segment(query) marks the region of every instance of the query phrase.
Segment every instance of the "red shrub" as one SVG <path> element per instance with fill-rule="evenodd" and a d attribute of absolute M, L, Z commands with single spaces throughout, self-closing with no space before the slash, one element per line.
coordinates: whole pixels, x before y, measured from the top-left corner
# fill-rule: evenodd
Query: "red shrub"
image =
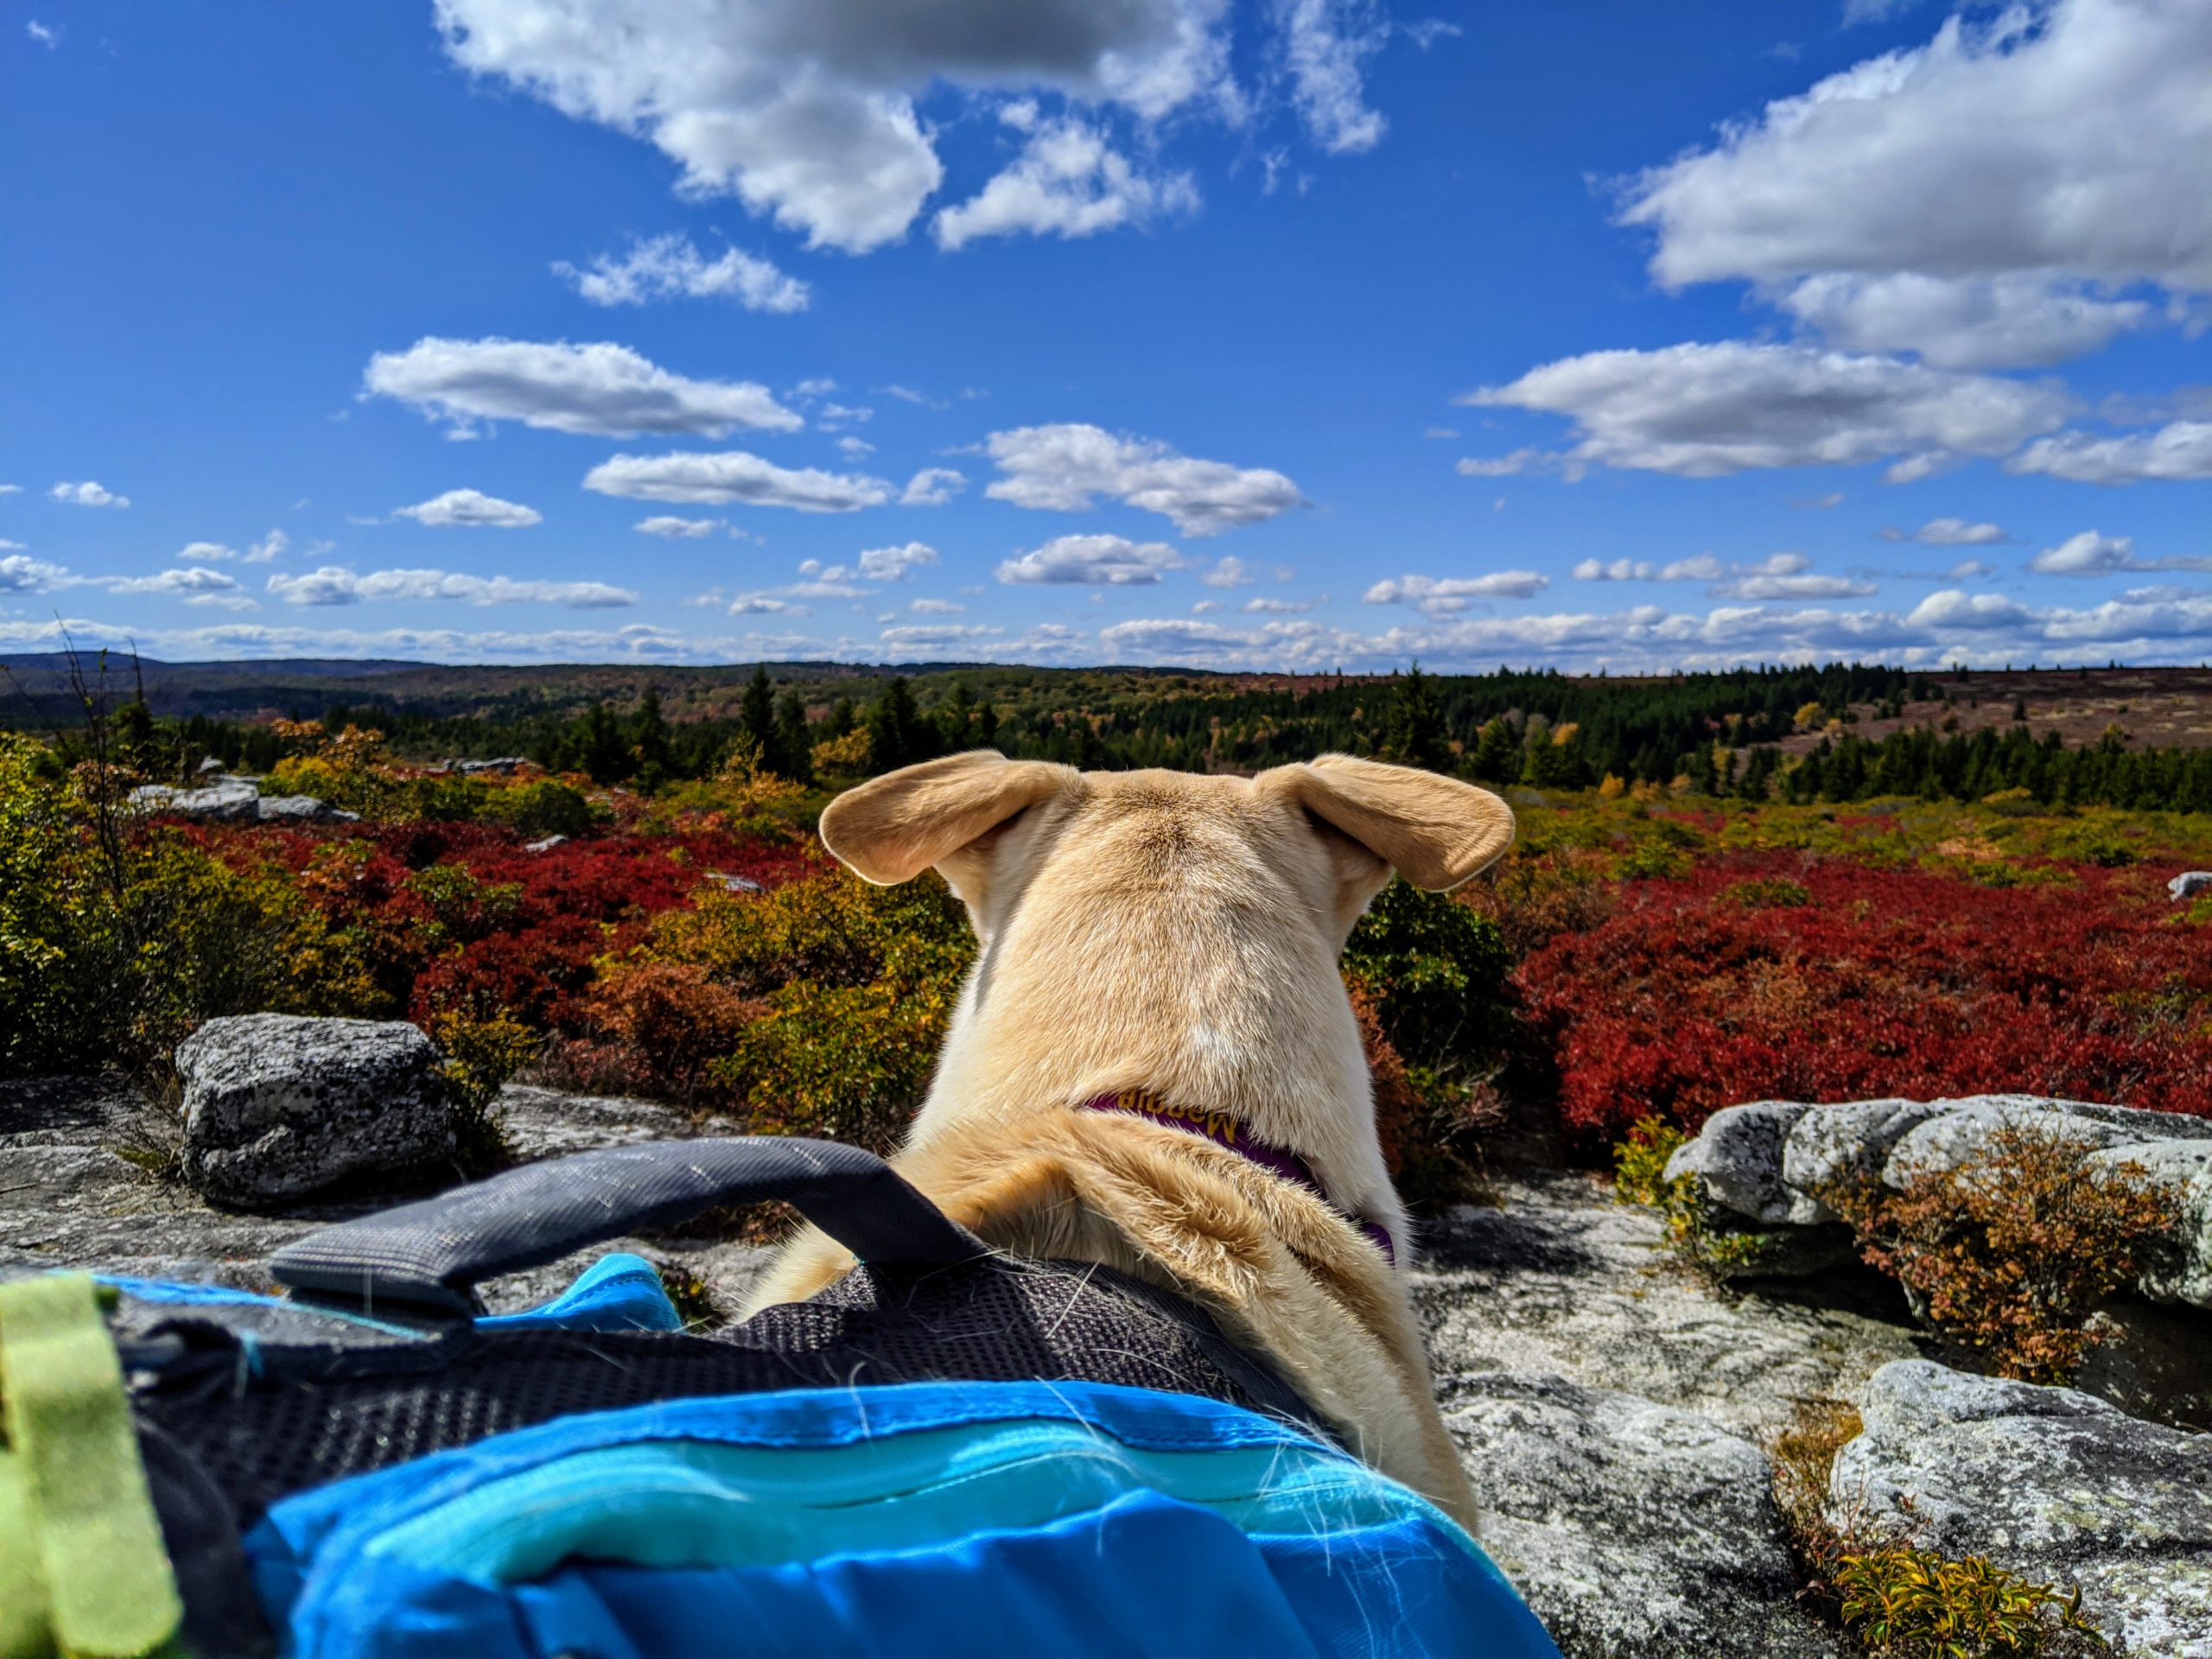
<path fill-rule="evenodd" d="M 2203 1115 L 2212 1112 L 2212 958 L 2196 930 L 2172 925 L 2128 874 L 2081 868 L 2076 884 L 1989 888 L 1924 872 L 1769 855 L 1716 860 L 1683 878 L 1630 884 L 1617 914 L 1593 931 L 1560 935 L 1527 958 L 1517 975 L 1539 1046 L 1556 1076 L 1563 1120 L 1589 1146 L 1618 1136 L 1639 1117 L 1654 1114 L 1692 1128 L 1720 1106 L 1764 1097 L 1829 1101 L 1889 1095 L 1925 1098 L 2012 1090 Z M 1784 877 L 1805 888 L 1811 902 L 1764 907 L 1745 904 L 1743 881 Z"/>

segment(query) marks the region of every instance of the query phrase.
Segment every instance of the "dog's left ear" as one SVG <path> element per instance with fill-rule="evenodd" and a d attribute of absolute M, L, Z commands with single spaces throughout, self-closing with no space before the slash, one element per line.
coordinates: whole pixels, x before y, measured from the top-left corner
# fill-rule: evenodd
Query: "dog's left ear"
<path fill-rule="evenodd" d="M 1510 847 L 1515 833 L 1515 817 L 1507 804 L 1491 792 L 1431 772 L 1327 753 L 1309 765 L 1285 766 L 1262 775 L 1281 782 L 1302 807 L 1376 855 L 1414 887 L 1440 892 L 1459 887 L 1487 867 Z"/>
<path fill-rule="evenodd" d="M 1074 785 L 1081 775 L 1068 766 L 1037 761 L 1011 761 L 994 750 L 977 750 L 907 766 L 849 790 L 834 799 L 822 814 L 819 833 L 831 853 L 865 880 L 880 886 L 902 883 L 943 861 L 1023 810 Z"/>

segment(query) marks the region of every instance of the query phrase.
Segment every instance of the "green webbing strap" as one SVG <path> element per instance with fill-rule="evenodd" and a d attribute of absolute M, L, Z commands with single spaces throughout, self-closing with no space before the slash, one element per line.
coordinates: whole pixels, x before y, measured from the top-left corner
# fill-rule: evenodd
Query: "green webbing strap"
<path fill-rule="evenodd" d="M 0 1400 L 4 1400 L 5 1451 L 0 1451 L 0 1659 L 130 1659 L 175 1650 L 183 1611 L 138 1454 L 118 1362 L 92 1280 L 80 1274 L 54 1274 L 0 1284 Z"/>

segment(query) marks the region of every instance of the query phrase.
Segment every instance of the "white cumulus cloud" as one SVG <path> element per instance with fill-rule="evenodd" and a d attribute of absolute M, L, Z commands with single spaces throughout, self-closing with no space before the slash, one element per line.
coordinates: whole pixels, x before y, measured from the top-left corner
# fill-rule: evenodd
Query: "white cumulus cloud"
<path fill-rule="evenodd" d="M 1136 543 L 1114 534 L 1062 536 L 998 565 L 995 575 L 1000 582 L 1020 585 L 1047 584 L 1119 586 L 1160 582 L 1163 571 L 1182 568 L 1183 560 L 1175 548 L 1162 543 Z"/>
<path fill-rule="evenodd" d="M 1471 578 L 1437 578 L 1416 575 L 1380 581 L 1370 586 L 1362 596 L 1366 604 L 1409 604 L 1428 615 L 1446 615 L 1465 611 L 1473 601 L 1526 599 L 1550 586 L 1548 578 L 1533 571 L 1507 570 Z"/>
<path fill-rule="evenodd" d="M 931 506 L 944 505 L 966 487 L 967 480 L 964 475 L 953 468 L 930 467 L 917 472 L 908 482 L 899 498 L 901 505 Z"/>
<path fill-rule="evenodd" d="M 1560 459 L 1569 470 L 1592 466 L 1713 478 L 1745 470 L 1820 465 L 1853 466 L 1895 458 L 1893 480 L 1922 475 L 1966 457 L 2001 454 L 2059 424 L 2073 405 L 2068 393 L 2054 385 L 1942 370 L 1893 358 L 1853 355 L 1790 345 L 1734 341 L 1684 344 L 1662 349 L 1594 352 L 1541 365 L 1509 385 L 1469 391 L 1459 402 L 1558 414 L 1572 420 L 1576 445 Z"/>
<path fill-rule="evenodd" d="M 807 283 L 782 271 L 770 261 L 732 249 L 709 261 L 686 236 L 670 234 L 635 241 L 623 256 L 598 255 L 583 269 L 562 261 L 552 267 L 588 302 L 603 306 L 641 305 L 673 297 L 726 299 L 750 310 L 785 314 L 807 309 L 811 296 Z"/>
<path fill-rule="evenodd" d="M 855 474 L 834 474 L 813 468 L 786 469 L 745 451 L 676 454 L 656 456 L 615 455 L 587 474 L 584 487 L 607 495 L 676 503 L 782 506 L 805 512 L 844 512 L 881 505 L 891 498 L 891 486 L 881 480 Z"/>
<path fill-rule="evenodd" d="M 1961 9 L 1921 48 L 1876 55 L 1723 129 L 1717 143 L 1643 173 L 1629 186 L 1622 218 L 1656 233 L 1652 274 L 1665 285 L 1744 280 L 1848 347 L 1918 351 L 1930 362 L 1963 367 L 2046 363 L 2099 347 L 2120 331 L 2147 325 L 2159 311 L 2126 290 L 2147 286 L 2183 301 L 2212 290 L 2212 123 L 2205 116 L 2202 88 L 2212 80 L 2212 10 L 2193 0 L 2024 0 L 2022 4 Z"/>
<path fill-rule="evenodd" d="M 2030 562 L 2030 569 L 2040 574 L 2074 576 L 2095 576 L 2121 572 L 2212 570 L 2212 556 L 2172 556 L 2145 560 L 2135 553 L 2133 538 L 2124 536 L 2107 536 L 2092 528 L 2079 533 L 2056 546 L 2039 550 Z"/>
<path fill-rule="evenodd" d="M 1954 516 L 1934 518 L 1915 531 L 1895 527 L 1885 527 L 1878 533 L 1883 541 L 1941 546 L 1986 545 L 2005 543 L 2010 539 L 2002 528 L 1993 523 L 1967 521 Z"/>
<path fill-rule="evenodd" d="M 890 582 L 902 581 L 915 569 L 938 563 L 938 555 L 932 547 L 917 541 L 863 551 L 858 556 L 857 566 L 860 575 L 871 580 Z"/>
<path fill-rule="evenodd" d="M 761 0 L 760 3 L 671 3 L 662 0 L 437 0 L 436 16 L 447 54 L 462 68 L 520 90 L 564 113 L 650 142 L 678 166 L 678 190 L 690 197 L 731 195 L 817 246 L 865 252 L 905 237 L 946 181 L 936 124 L 918 106 L 935 93 L 1027 105 L 1056 98 L 1071 111 L 1058 124 L 1084 130 L 1132 124 L 1149 140 L 1205 119 L 1245 130 L 1268 107 L 1236 80 L 1231 53 L 1240 48 L 1288 86 L 1289 103 L 1324 150 L 1364 149 L 1382 135 L 1382 119 L 1364 102 L 1363 63 L 1384 30 L 1365 0 L 963 0 L 922 5 L 873 0 Z M 1056 124 L 1032 111 L 1033 129 Z"/>
<path fill-rule="evenodd" d="M 68 504 L 92 507 L 128 508 L 130 504 L 129 498 L 111 492 L 96 481 L 86 480 L 78 482 L 57 482 L 48 493 L 53 499 Z"/>
<path fill-rule="evenodd" d="M 639 532 L 664 539 L 698 539 L 711 536 L 724 526 L 724 521 L 711 518 L 693 519 L 673 515 L 655 515 L 639 521 L 632 528 Z"/>
<path fill-rule="evenodd" d="M 511 528 L 535 526 L 542 522 L 542 515 L 528 506 L 499 499 L 471 488 L 457 488 L 418 504 L 395 509 L 393 516 L 412 519 L 424 526 L 442 527 L 475 526 Z"/>
<path fill-rule="evenodd" d="M 267 591 L 288 603 L 302 606 L 347 606 L 365 602 L 458 601 L 478 606 L 518 603 L 542 603 L 575 608 L 614 608 L 636 604 L 636 594 L 599 582 L 567 582 L 477 576 L 429 569 L 397 569 L 360 574 L 341 567 L 326 566 L 314 571 L 294 575 L 273 574 L 268 578 Z"/>
<path fill-rule="evenodd" d="M 2212 479 L 2212 420 L 2183 420 L 2151 431 L 2103 437 L 2070 431 L 2032 443 L 2006 464 L 2015 473 L 2044 474 L 2074 481 L 2117 485 L 2149 481 L 2178 481 Z"/>
<path fill-rule="evenodd" d="M 493 337 L 472 340 L 426 337 L 404 352 L 376 353 L 364 373 L 364 394 L 392 397 L 466 435 L 476 422 L 518 421 L 534 428 L 589 435 L 692 435 L 721 437 L 735 429 L 791 431 L 804 424 L 799 416 L 779 404 L 766 388 L 753 382 L 696 380 L 675 374 L 622 346 L 611 343 L 534 342 Z"/>
<path fill-rule="evenodd" d="M 1147 175 L 1113 146 L 1101 130 L 1077 118 L 1037 124 L 1016 161 L 989 181 L 976 197 L 937 213 L 931 231 L 939 246 L 955 251 L 982 237 L 1044 233 L 1075 238 L 1147 220 L 1162 213 L 1195 211 L 1200 202 L 1196 185 L 1189 174 Z"/>
<path fill-rule="evenodd" d="M 1073 512 L 1090 508 L 1100 495 L 1168 517 L 1185 535 L 1202 537 L 1278 516 L 1306 503 L 1294 482 L 1280 472 L 1185 457 L 1157 440 L 1115 435 L 1093 424 L 1057 423 L 998 431 L 988 435 L 984 446 L 1002 475 L 987 488 L 987 496 L 1030 508 Z"/>

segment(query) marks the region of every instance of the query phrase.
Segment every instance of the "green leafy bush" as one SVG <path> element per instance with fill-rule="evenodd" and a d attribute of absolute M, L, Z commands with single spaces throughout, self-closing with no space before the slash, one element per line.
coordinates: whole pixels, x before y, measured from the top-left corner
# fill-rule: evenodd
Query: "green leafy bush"
<path fill-rule="evenodd" d="M 502 1087 L 532 1059 L 541 1040 L 528 1027 L 504 1014 L 481 1019 L 453 1010 L 434 1017 L 429 1033 L 444 1057 L 442 1070 L 454 1100 L 458 1162 L 473 1177 L 492 1173 L 512 1161 L 513 1151 L 495 1106 Z"/>
<path fill-rule="evenodd" d="M 554 835 L 578 837 L 590 832 L 596 822 L 590 802 L 581 791 L 554 779 L 540 779 L 502 788 L 486 789 L 478 817 L 504 825 L 526 838 L 537 839 Z"/>

